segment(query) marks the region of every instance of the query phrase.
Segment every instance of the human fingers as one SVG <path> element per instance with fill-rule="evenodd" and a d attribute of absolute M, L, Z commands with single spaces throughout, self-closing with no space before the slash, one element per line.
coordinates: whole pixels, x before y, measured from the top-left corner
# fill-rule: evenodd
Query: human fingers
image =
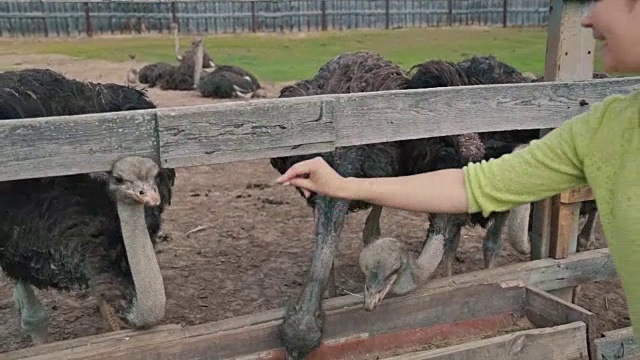
<path fill-rule="evenodd" d="M 310 190 L 311 191 L 315 191 L 316 190 L 313 183 L 310 179 L 300 178 L 296 178 L 285 184 L 289 185 L 294 186 L 298 188 L 303 191 L 305 197 L 308 198 L 311 194 Z"/>
<path fill-rule="evenodd" d="M 308 177 L 312 170 L 315 163 L 317 162 L 316 158 L 313 159 L 305 160 L 297 163 L 292 166 L 283 174 L 278 178 L 276 180 L 277 183 L 287 183 L 294 179 L 301 177 Z"/>

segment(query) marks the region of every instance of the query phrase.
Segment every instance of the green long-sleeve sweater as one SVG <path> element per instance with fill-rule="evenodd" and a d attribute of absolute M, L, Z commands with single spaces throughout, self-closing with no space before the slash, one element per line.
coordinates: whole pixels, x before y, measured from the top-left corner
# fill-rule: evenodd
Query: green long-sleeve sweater
<path fill-rule="evenodd" d="M 585 185 L 591 186 L 611 255 L 614 261 L 626 295 L 635 336 L 640 339 L 640 275 L 640 219 L 640 91 L 624 96 L 618 95 L 606 98 L 603 102 L 592 105 L 589 110 L 567 121 L 539 140 L 535 140 L 525 149 L 488 161 L 470 164 L 464 168 L 466 187 L 470 213 L 482 212 L 485 216 L 492 212 L 507 210 L 521 204 L 540 200 L 567 190 Z"/>

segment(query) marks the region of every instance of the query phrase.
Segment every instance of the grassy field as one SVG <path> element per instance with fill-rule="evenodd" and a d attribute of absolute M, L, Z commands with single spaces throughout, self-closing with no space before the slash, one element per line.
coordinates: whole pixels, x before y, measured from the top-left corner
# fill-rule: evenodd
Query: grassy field
<path fill-rule="evenodd" d="M 205 38 L 205 46 L 218 63 L 233 64 L 247 68 L 261 79 L 268 81 L 288 81 L 311 77 L 321 65 L 334 56 L 347 51 L 367 50 L 379 53 L 406 68 L 428 59 L 438 58 L 456 61 L 468 56 L 491 54 L 523 71 L 538 73 L 543 72 L 546 41 L 546 29 L 538 28 L 418 28 L 386 31 L 382 30 L 359 30 L 340 32 L 289 34 L 246 34 L 209 36 Z M 139 62 L 149 62 L 164 61 L 174 63 L 173 42 L 171 35 L 154 35 L 150 36 L 106 37 L 72 39 L 0 39 L 0 54 L 60 54 L 84 58 L 118 61 L 128 61 L 128 54 L 136 54 Z M 189 46 L 190 36 L 182 36 L 181 41 L 182 50 Z"/>

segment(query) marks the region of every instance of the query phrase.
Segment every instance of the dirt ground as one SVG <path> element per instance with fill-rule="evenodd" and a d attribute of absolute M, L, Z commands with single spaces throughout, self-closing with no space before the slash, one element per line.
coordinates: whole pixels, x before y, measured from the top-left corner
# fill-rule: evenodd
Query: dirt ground
<path fill-rule="evenodd" d="M 194 325 L 267 310 L 282 306 L 301 289 L 312 254 L 312 213 L 295 189 L 272 185 L 278 174 L 265 159 L 212 166 L 177 169 L 173 204 L 165 212 L 163 228 L 166 237 L 158 244 L 158 259 L 165 282 L 167 301 L 166 323 Z M 93 299 L 81 294 L 47 291 L 39 293 L 51 315 L 50 335 L 54 341 L 101 333 L 107 330 Z M 30 67 L 47 67 L 81 80 L 123 83 L 128 64 L 80 60 L 59 56 L 0 56 L 0 69 L 14 69 Z M 615 280 L 584 285 L 578 304 L 597 314 L 596 324 L 600 332 L 629 326 L 627 306 L 619 281 Z M 367 212 L 348 215 L 337 256 L 337 285 L 340 295 L 362 291 L 363 277 L 357 265 L 357 257 L 362 247 L 360 234 Z M 402 239 L 413 252 L 418 253 L 427 227 L 426 215 L 384 209 L 382 220 L 382 234 Z M 30 346 L 29 337 L 20 330 L 18 314 L 13 306 L 11 286 L 0 276 L 0 353 Z M 486 231 L 479 228 L 465 228 L 459 254 L 464 261 L 454 263 L 454 273 L 458 274 L 482 269 L 481 239 Z M 207 104 L 217 100 L 203 98 L 191 92 L 179 92 L 150 89 L 148 94 L 159 107 Z M 506 242 L 497 266 L 529 260 L 513 251 Z M 275 97 L 283 84 L 264 83 L 269 97 Z M 607 246 L 599 225 L 596 233 L 598 247 Z M 437 273 L 437 277 L 445 275 L 441 267 Z"/>

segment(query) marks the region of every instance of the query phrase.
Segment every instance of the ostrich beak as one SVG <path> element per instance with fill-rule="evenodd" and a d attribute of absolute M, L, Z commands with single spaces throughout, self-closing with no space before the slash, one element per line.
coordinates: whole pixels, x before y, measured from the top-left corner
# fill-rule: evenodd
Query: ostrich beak
<path fill-rule="evenodd" d="M 365 302 L 365 310 L 372 311 L 376 309 L 379 304 L 389 291 L 395 282 L 398 276 L 397 272 L 390 276 L 386 282 L 382 283 L 382 287 L 376 284 L 367 283 L 365 286 L 364 296 Z"/>

